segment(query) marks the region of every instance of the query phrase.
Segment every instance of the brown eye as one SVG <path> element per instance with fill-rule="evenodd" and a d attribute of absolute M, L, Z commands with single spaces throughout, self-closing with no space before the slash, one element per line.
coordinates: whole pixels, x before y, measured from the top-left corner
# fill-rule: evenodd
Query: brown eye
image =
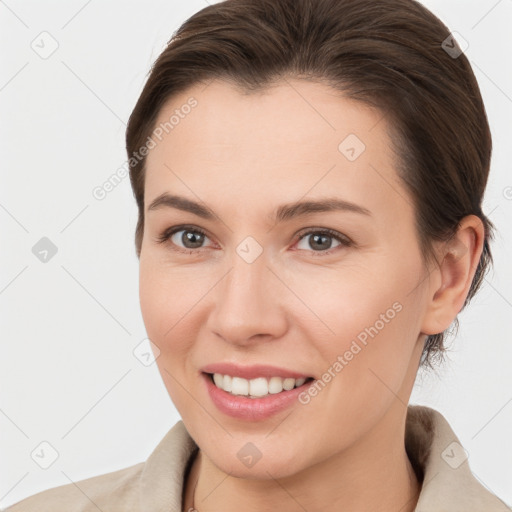
<path fill-rule="evenodd" d="M 205 235 L 196 231 L 186 230 L 181 230 L 177 232 L 172 236 L 182 233 L 181 236 L 177 237 L 180 242 L 188 249 L 195 249 L 200 247 L 204 240 Z"/>
<path fill-rule="evenodd" d="M 172 248 L 180 252 L 186 252 L 190 253 L 202 248 L 204 241 L 208 238 L 205 232 L 199 228 L 183 226 L 178 226 L 176 227 L 170 228 L 163 232 L 157 239 L 157 243 L 164 243 L 169 242 Z"/>
<path fill-rule="evenodd" d="M 333 230 L 325 229 L 310 230 L 300 235 L 298 244 L 305 240 L 304 247 L 297 247 L 301 250 L 312 251 L 318 255 L 323 255 L 330 254 L 340 246 L 345 247 L 352 245 L 351 239 Z M 333 240 L 338 244 L 333 246 Z"/>

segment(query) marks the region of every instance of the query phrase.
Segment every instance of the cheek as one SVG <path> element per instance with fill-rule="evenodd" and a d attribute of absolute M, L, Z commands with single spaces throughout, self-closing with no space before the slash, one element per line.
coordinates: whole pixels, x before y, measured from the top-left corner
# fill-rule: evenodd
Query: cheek
<path fill-rule="evenodd" d="M 160 342 L 173 338 L 174 331 L 180 320 L 184 318 L 192 303 L 194 294 L 194 283 L 186 278 L 186 271 L 168 267 L 156 257 L 150 256 L 149 251 L 141 257 L 139 269 L 139 296 L 141 311 L 148 334 L 152 333 Z"/>
<path fill-rule="evenodd" d="M 170 265 L 147 253 L 140 261 L 139 288 L 139 296 L 141 311 L 148 337 L 161 350 L 157 361 L 162 377 L 166 379 L 166 371 L 183 380 L 193 350 L 198 338 L 198 332 L 207 321 L 206 300 L 205 294 L 215 285 L 210 272 L 206 270 L 199 272 L 191 266 L 187 268 Z M 174 387 L 172 379 L 168 383 Z"/>
<path fill-rule="evenodd" d="M 183 330 L 184 320 L 188 301 L 176 286 L 176 281 L 170 278 L 169 274 L 147 256 L 140 260 L 139 281 L 139 296 L 142 316 L 147 334 L 150 339 L 158 348 L 159 352 L 156 363 L 163 382 L 174 405 L 181 411 L 186 409 L 187 396 L 184 392 L 181 383 L 185 382 L 185 366 L 186 356 L 192 342 Z"/>
<path fill-rule="evenodd" d="M 393 279 L 376 280 L 375 276 L 364 286 L 355 286 L 346 280 L 330 290 L 330 299 L 322 301 L 323 317 L 335 333 L 319 337 L 310 332 L 309 337 L 315 344 L 323 365 L 317 368 L 320 373 L 316 389 L 309 389 L 307 395 L 301 397 L 301 402 L 304 406 L 303 421 L 307 422 L 309 418 L 315 418 L 315 428 L 326 441 L 326 457 L 330 448 L 342 449 L 375 424 L 396 401 L 398 396 L 405 404 L 409 398 L 402 393 L 411 362 L 411 357 L 417 340 L 418 308 L 413 294 L 407 295 L 410 289 L 399 284 Z M 344 435 L 340 437 L 338 428 L 343 430 Z"/>
<path fill-rule="evenodd" d="M 139 296 L 141 311 L 148 336 L 154 342 L 161 348 L 161 338 L 166 328 L 162 321 L 165 317 L 164 312 L 164 308 L 169 298 L 166 295 L 165 287 L 157 275 L 158 271 L 145 260 L 141 260 L 139 274 Z"/>
<path fill-rule="evenodd" d="M 188 300 L 183 295 L 183 291 L 176 281 L 170 278 L 169 273 L 162 270 L 160 266 L 147 257 L 141 258 L 139 274 L 139 296 L 141 311 L 147 335 L 160 351 L 160 356 L 156 359 L 161 373 L 164 378 L 166 373 L 162 371 L 161 365 L 165 365 L 168 371 L 174 373 L 174 369 L 169 366 L 179 360 L 187 345 L 187 339 L 183 337 L 181 332 L 178 336 L 181 325 L 180 319 L 186 318 L 186 313 Z M 173 358 L 167 357 L 172 350 Z"/>
<path fill-rule="evenodd" d="M 371 379 L 377 385 L 379 374 L 393 389 L 398 388 L 406 370 L 419 333 L 421 314 L 421 304 L 414 290 L 422 271 L 421 261 L 413 255 L 408 259 L 381 258 L 364 267 L 344 269 L 337 274 L 335 280 L 324 281 L 322 287 L 308 288 L 316 290 L 313 294 L 309 293 L 311 308 L 323 322 L 312 320 L 308 327 L 309 337 L 315 344 L 327 371 L 336 363 L 337 374 L 343 373 L 353 383 L 363 382 L 366 387 Z"/>

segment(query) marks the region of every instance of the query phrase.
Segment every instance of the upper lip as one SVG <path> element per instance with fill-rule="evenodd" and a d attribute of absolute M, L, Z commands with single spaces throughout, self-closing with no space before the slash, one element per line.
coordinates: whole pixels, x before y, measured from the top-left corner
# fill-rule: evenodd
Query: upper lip
<path fill-rule="evenodd" d="M 224 375 L 229 375 L 235 377 L 240 377 L 249 380 L 261 377 L 271 378 L 272 377 L 293 378 L 297 379 L 302 378 L 308 378 L 311 376 L 302 373 L 274 366 L 268 365 L 256 364 L 243 366 L 228 362 L 220 362 L 206 365 L 200 369 L 206 373 L 216 373 Z"/>

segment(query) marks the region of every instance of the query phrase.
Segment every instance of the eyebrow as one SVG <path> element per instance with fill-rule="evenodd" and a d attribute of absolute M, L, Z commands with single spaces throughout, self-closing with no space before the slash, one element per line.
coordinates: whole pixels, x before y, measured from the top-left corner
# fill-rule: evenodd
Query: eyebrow
<path fill-rule="evenodd" d="M 277 223 L 319 212 L 327 212 L 340 211 L 351 212 L 371 216 L 371 212 L 366 208 L 351 202 L 335 197 L 327 197 L 321 200 L 314 200 L 300 201 L 284 204 L 276 208 L 273 214 L 269 215 L 270 220 Z M 154 199 L 148 208 L 148 211 L 164 208 L 172 208 L 188 212 L 207 220 L 215 220 L 217 217 L 213 211 L 202 204 L 181 196 L 164 193 Z"/>

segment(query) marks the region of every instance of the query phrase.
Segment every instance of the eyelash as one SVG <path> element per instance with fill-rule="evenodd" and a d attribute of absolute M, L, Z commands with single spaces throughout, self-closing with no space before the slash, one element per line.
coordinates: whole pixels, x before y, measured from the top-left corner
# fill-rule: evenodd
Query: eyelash
<path fill-rule="evenodd" d="M 321 228 L 314 229 L 308 228 L 308 230 L 299 233 L 297 243 L 309 235 L 314 234 L 327 235 L 337 240 L 340 244 L 339 246 L 325 251 L 311 251 L 315 257 L 321 257 L 330 255 L 338 249 L 342 247 L 350 247 L 355 245 L 352 240 L 338 232 L 328 228 Z M 163 233 L 156 238 L 157 243 L 164 244 L 176 233 L 180 231 L 187 231 L 201 234 L 208 238 L 208 234 L 202 229 L 194 226 L 186 225 L 182 225 L 166 229 Z M 178 247 L 173 242 L 172 246 L 172 250 L 183 254 L 196 254 L 203 248 L 193 249 L 185 249 Z"/>

